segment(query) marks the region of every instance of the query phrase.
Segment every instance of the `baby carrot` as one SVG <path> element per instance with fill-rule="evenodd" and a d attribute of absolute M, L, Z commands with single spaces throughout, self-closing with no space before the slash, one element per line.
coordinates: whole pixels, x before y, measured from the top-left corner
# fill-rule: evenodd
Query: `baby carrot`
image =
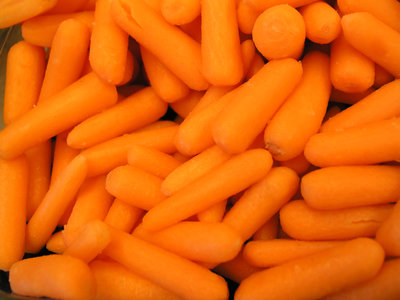
<path fill-rule="evenodd" d="M 7 125 L 9 124 L 34 107 L 38 99 L 43 79 L 45 67 L 45 54 L 43 48 L 38 47 L 24 41 L 20 41 L 11 47 L 8 53 L 5 80 L 3 115 L 4 124 Z"/>
<path fill-rule="evenodd" d="M 302 59 L 303 71 L 303 75 L 300 82 L 292 93 L 275 114 L 267 126 L 264 134 L 265 146 L 271 153 L 276 160 L 283 161 L 295 158 L 303 153 L 305 145 L 310 137 L 314 134 L 318 132 L 327 109 L 331 87 L 329 72 L 329 57 L 321 52 L 315 51 L 309 53 Z"/>
<path fill-rule="evenodd" d="M 87 148 L 123 134 L 128 133 L 157 121 L 167 111 L 167 104 L 160 99 L 154 92 L 153 88 L 147 87 L 118 102 L 117 104 L 85 120 L 72 129 L 68 135 L 67 142 L 69 146 L 80 149 Z"/>
<path fill-rule="evenodd" d="M 337 210 L 319 211 L 307 206 L 305 202 L 301 200 L 288 202 L 280 211 L 280 220 L 282 228 L 291 238 L 302 240 L 341 240 L 359 237 L 369 237 L 374 236 L 376 232 L 382 223 L 389 215 L 393 209 L 393 205 L 377 205 Z"/>
<path fill-rule="evenodd" d="M 189 23 L 196 19 L 200 14 L 200 0 L 162 0 L 160 6 L 161 12 L 163 17 L 171 24 L 177 25 L 181 25 Z"/>
<path fill-rule="evenodd" d="M 275 60 L 269 62 L 248 81 L 235 90 L 229 105 L 225 106 L 216 119 L 213 124 L 212 132 L 215 142 L 225 151 L 229 153 L 239 153 L 247 149 L 251 143 L 264 129 L 268 122 L 281 105 L 286 99 L 301 79 L 302 71 L 301 63 L 293 59 L 289 59 Z"/>
<path fill-rule="evenodd" d="M 161 191 L 161 185 L 162 179 L 152 174 L 135 167 L 128 165 L 120 166 L 114 169 L 107 175 L 106 186 L 106 190 L 112 195 L 121 200 L 141 209 L 148 210 L 164 200 L 166 197 Z"/>
<path fill-rule="evenodd" d="M 2 246 L 0 248 L 0 270 L 8 271 L 12 264 L 22 259 L 25 251 L 25 237 L 26 211 L 28 180 L 29 173 L 28 166 L 25 156 L 21 156 L 12 160 L 6 160 L 0 159 L 0 197 L 1 201 L 0 220 L 0 242 Z"/>
<path fill-rule="evenodd" d="M 379 272 L 384 260 L 384 253 L 380 245 L 371 239 L 363 238 L 359 238 L 342 244 L 342 245 L 335 247 L 301 258 L 291 261 L 279 266 L 256 273 L 252 275 L 243 281 L 235 293 L 235 299 L 239 300 L 244 299 L 263 299 L 265 295 L 268 295 L 268 299 L 289 299 L 294 295 L 300 299 L 320 299 L 329 294 L 362 282 L 372 278 Z"/>
<path fill-rule="evenodd" d="M 136 207 L 132 206 L 125 202 L 119 199 L 115 199 L 108 212 L 104 220 L 106 224 L 111 226 L 116 229 L 126 232 L 131 232 L 134 227 L 138 222 L 138 220 L 144 215 L 143 210 Z"/>
<path fill-rule="evenodd" d="M 58 0 L 56 5 L 47 12 L 49 14 L 72 13 L 82 9 L 85 5 L 88 0 Z"/>
<path fill-rule="evenodd" d="M 234 89 L 234 87 L 218 86 L 210 86 L 196 105 L 192 110 L 190 113 L 190 116 L 201 110 L 209 105 L 215 101 L 216 101 L 229 92 Z"/>
<path fill-rule="evenodd" d="M 239 83 L 243 76 L 243 64 L 240 46 L 240 42 L 237 21 L 236 4 L 236 0 L 222 0 L 218 1 L 210 0 L 201 0 L 201 27 L 202 37 L 201 42 L 202 64 L 202 72 L 209 83 L 219 86 L 230 86 Z"/>
<path fill-rule="evenodd" d="M 302 175 L 307 172 L 307 171 L 310 167 L 310 164 L 304 156 L 304 155 L 302 152 L 301 154 L 289 160 L 285 161 L 281 161 L 280 164 L 282 166 L 290 168 L 295 171 L 298 175 Z"/>
<path fill-rule="evenodd" d="M 263 58 L 260 54 L 256 53 L 254 58 L 250 65 L 247 73 L 245 77 L 245 80 L 249 80 L 252 77 L 263 67 L 265 63 Z"/>
<path fill-rule="evenodd" d="M 70 202 L 72 201 L 83 182 L 87 171 L 86 160 L 83 156 L 78 156 L 70 163 L 60 175 L 55 183 L 51 185 L 47 193 L 27 225 L 26 232 L 26 251 L 30 253 L 36 253 L 43 247 L 50 237 L 57 225 L 57 223 Z"/>
<path fill-rule="evenodd" d="M 46 249 L 52 252 L 57 254 L 61 254 L 65 251 L 66 247 L 63 237 L 63 233 L 62 231 L 58 231 L 58 232 L 53 234 L 46 244 Z"/>
<path fill-rule="evenodd" d="M 248 3 L 258 10 L 263 11 L 271 7 L 283 4 L 287 4 L 295 8 L 299 7 L 304 6 L 317 1 L 318 0 L 247 0 Z"/>
<path fill-rule="evenodd" d="M 258 10 L 253 7 L 247 0 L 239 0 L 237 8 L 237 14 L 238 26 L 241 32 L 245 33 L 246 34 L 251 34 L 253 29 L 254 24 L 259 15 L 261 14 L 263 10 Z"/>
<path fill-rule="evenodd" d="M 384 23 L 369 13 L 365 12 L 360 12 L 358 13 L 353 13 L 342 17 L 342 27 L 344 35 L 349 44 L 369 58 L 384 68 L 396 78 L 400 77 L 400 32 L 397 31 Z"/>
<path fill-rule="evenodd" d="M 400 204 L 398 201 L 394 207 L 393 211 L 383 223 L 376 233 L 376 239 L 382 246 L 385 251 L 387 256 L 400 256 L 400 243 L 398 238 L 400 230 L 400 224 L 399 220 L 400 210 Z"/>
<path fill-rule="evenodd" d="M 267 240 L 276 239 L 278 235 L 279 220 L 278 215 L 279 214 L 276 214 L 272 217 L 265 223 L 253 234 L 252 239 L 253 240 L 255 241 L 260 240 Z"/>
<path fill-rule="evenodd" d="M 276 214 L 279 210 L 295 193 L 298 188 L 299 179 L 296 173 L 290 169 L 285 167 L 277 167 L 272 169 L 263 179 L 248 189 L 238 201 L 233 206 L 224 217 L 223 222 L 231 227 L 241 234 L 243 240 L 247 240 L 268 220 Z"/>
<path fill-rule="evenodd" d="M 52 97 L 45 103 L 32 109 L 0 132 L 0 157 L 5 158 L 12 158 L 18 156 L 28 149 L 45 141 L 51 137 L 77 124 L 90 116 L 115 103 L 117 96 L 115 87 L 107 84 L 100 80 L 95 73 L 90 73 L 80 79 Z"/>
<path fill-rule="evenodd" d="M 255 47 L 255 46 L 252 40 L 251 39 L 247 39 L 241 43 L 241 49 L 243 64 L 243 77 L 245 77 L 245 76 L 248 72 L 256 54 Z"/>
<path fill-rule="evenodd" d="M 375 76 L 374 83 L 373 87 L 377 89 L 389 83 L 394 80 L 394 78 L 390 73 L 380 66 L 376 64 L 375 65 Z"/>
<path fill-rule="evenodd" d="M 95 300 L 100 300 L 104 299 L 113 300 L 139 299 L 156 300 L 162 299 L 167 300 L 179 300 L 180 298 L 172 293 L 154 283 L 139 276 L 118 263 L 111 261 L 94 260 L 89 265 L 90 268 L 96 280 L 96 293 Z"/>
<path fill-rule="evenodd" d="M 201 43 L 201 16 L 199 15 L 198 17 L 191 22 L 190 23 L 182 24 L 180 27 L 181 29 L 195 40 L 200 43 Z"/>
<path fill-rule="evenodd" d="M 10 276 L 9 280 L 13 293 L 26 296 L 37 297 L 47 297 L 57 299 L 92 299 L 96 292 L 96 285 L 94 277 L 86 263 L 82 262 L 81 260 L 70 256 L 54 254 L 25 259 L 18 262 L 13 265 L 10 271 Z"/>
<path fill-rule="evenodd" d="M 348 104 L 352 105 L 364 98 L 376 90 L 372 87 L 359 93 L 348 93 L 338 90 L 333 87 L 331 92 L 330 99 L 331 102 L 335 102 Z"/>
<path fill-rule="evenodd" d="M 303 50 L 306 36 L 306 30 L 303 18 L 299 12 L 290 5 L 285 4 L 283 5 L 277 5 L 267 9 L 256 19 L 252 32 L 254 43 L 259 52 L 268 60 L 286 58 L 292 58 L 297 59 L 300 57 Z"/>
<path fill-rule="evenodd" d="M 197 219 L 201 222 L 209 222 L 207 223 L 214 222 L 221 222 L 223 218 L 226 211 L 227 200 L 220 202 L 197 214 Z"/>
<path fill-rule="evenodd" d="M 191 90 L 188 95 L 179 100 L 169 104 L 170 106 L 180 117 L 185 118 L 187 117 L 197 104 L 198 104 L 204 93 L 202 92 Z"/>

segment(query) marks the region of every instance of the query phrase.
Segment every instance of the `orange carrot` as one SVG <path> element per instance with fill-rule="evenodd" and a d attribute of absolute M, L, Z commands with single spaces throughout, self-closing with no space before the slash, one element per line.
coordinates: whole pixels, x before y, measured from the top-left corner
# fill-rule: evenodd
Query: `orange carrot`
<path fill-rule="evenodd" d="M 278 167 L 272 169 L 264 178 L 246 191 L 243 195 L 233 206 L 224 217 L 223 222 L 231 227 L 241 234 L 243 240 L 247 240 L 268 220 L 276 214 L 279 210 L 295 193 L 298 188 L 299 179 L 296 173 L 288 168 L 282 167 Z"/>
<path fill-rule="evenodd" d="M 203 96 L 204 94 L 203 92 L 195 91 L 190 91 L 188 95 L 179 100 L 172 103 L 170 103 L 170 107 L 180 116 L 183 118 L 186 118 L 198 103 Z"/>
<path fill-rule="evenodd" d="M 58 231 L 58 232 L 53 234 L 46 244 L 46 249 L 52 252 L 57 254 L 61 254 L 65 251 L 66 247 L 63 237 L 63 233 L 62 231 Z"/>
<path fill-rule="evenodd" d="M 34 297 L 46 297 L 58 299 L 92 299 L 96 292 L 96 285 L 94 277 L 89 268 L 84 262 L 71 256 L 54 254 L 25 259 L 14 264 L 10 271 L 10 279 L 11 290 L 16 294 Z"/>
<path fill-rule="evenodd" d="M 252 237 L 252 240 L 256 241 L 257 240 L 267 240 L 276 239 L 278 235 L 279 220 L 278 215 L 279 214 L 276 214 L 272 217 L 257 230 Z"/>
<path fill-rule="evenodd" d="M 282 228 L 289 236 L 295 239 L 306 240 L 341 240 L 359 237 L 367 237 L 374 236 L 376 232 L 384 220 L 388 217 L 392 210 L 393 205 L 380 205 L 351 208 L 337 210 L 323 211 L 315 210 L 307 206 L 305 202 L 301 200 L 288 202 L 280 211 L 280 220 Z"/>
<path fill-rule="evenodd" d="M 247 39 L 241 43 L 241 49 L 243 64 L 243 76 L 245 77 L 249 70 L 256 54 L 254 42 L 250 39 Z"/>
<path fill-rule="evenodd" d="M 228 299 L 228 290 L 227 285 L 224 279 L 209 270 L 179 256 L 143 241 L 129 234 L 113 230 L 111 242 L 104 252 L 107 256 L 123 265 L 140 276 L 157 284 L 183 298 L 198 299 Z M 183 286 L 182 282 L 186 282 Z"/>
<path fill-rule="evenodd" d="M 305 157 L 303 153 L 300 154 L 300 155 L 292 159 L 285 161 L 281 161 L 280 164 L 282 166 L 290 168 L 295 171 L 298 175 L 302 175 L 307 172 L 307 171 L 310 167 L 310 164 Z"/>
<path fill-rule="evenodd" d="M 254 43 L 259 52 L 268 60 L 284 58 L 292 58 L 297 59 L 300 57 L 303 50 L 306 36 L 306 30 L 303 18 L 299 12 L 290 5 L 285 4 L 283 5 L 279 5 L 266 9 L 255 21 L 252 32 Z"/>
<path fill-rule="evenodd" d="M 314 51 L 308 53 L 303 59 L 303 75 L 300 82 L 284 104 L 279 109 L 267 126 L 264 135 L 266 147 L 271 153 L 276 160 L 283 161 L 295 158 L 303 153 L 305 145 L 310 137 L 314 134 L 318 132 L 327 109 L 331 87 L 329 72 L 329 57 L 321 52 Z"/>
<path fill-rule="evenodd" d="M 196 105 L 192 110 L 190 113 L 190 116 L 201 110 L 220 98 L 229 92 L 234 89 L 234 87 L 218 86 L 210 86 Z"/>
<path fill-rule="evenodd" d="M 375 65 L 375 76 L 374 83 L 373 87 L 377 89 L 381 87 L 386 84 L 390 83 L 394 78 L 390 73 L 383 68 L 376 64 Z"/>
<path fill-rule="evenodd" d="M 201 16 L 199 16 L 191 22 L 190 23 L 182 24 L 180 27 L 183 31 L 189 35 L 198 42 L 201 43 Z"/>
<path fill-rule="evenodd" d="M 25 235 L 26 213 L 28 179 L 29 173 L 26 157 L 22 156 L 12 160 L 4 160 L 0 159 L 0 196 L 1 200 L 0 221 L 0 242 L 2 246 L 0 248 L 0 270 L 8 271 L 12 264 L 22 259 L 25 251 Z"/>
<path fill-rule="evenodd" d="M 70 13 L 75 12 L 82 9 L 86 4 L 87 1 L 88 3 L 88 0 L 58 0 L 56 5 L 50 10 L 46 13 L 51 14 Z"/>
<path fill-rule="evenodd" d="M 263 57 L 259 54 L 257 52 L 253 60 L 245 77 L 246 80 L 248 80 L 252 77 L 263 67 L 265 63 Z"/>
<path fill-rule="evenodd" d="M 201 222 L 209 222 L 207 223 L 221 222 L 223 218 L 226 211 L 227 200 L 220 202 L 197 214 L 197 219 Z"/>
<path fill-rule="evenodd" d="M 238 24 L 240 31 L 246 34 L 251 34 L 253 29 L 254 24 L 259 15 L 263 12 L 262 11 L 255 9 L 248 1 L 244 0 L 239 0 L 238 6 L 237 9 L 237 14 Z"/>
<path fill-rule="evenodd" d="M 301 79 L 302 71 L 301 64 L 293 59 L 287 59 L 270 61 L 257 73 L 248 81 L 235 90 L 235 94 L 231 100 L 229 105 L 225 106 L 216 119 L 213 124 L 212 132 L 215 142 L 224 150 L 229 153 L 239 153 L 247 149 L 251 143 L 264 129 L 267 123 L 285 100 Z"/>
<path fill-rule="evenodd" d="M 384 260 L 384 253 L 380 245 L 371 239 L 363 238 L 350 241 L 339 246 L 288 262 L 282 265 L 253 274 L 242 282 L 235 293 L 235 299 L 239 300 L 244 299 L 262 299 L 266 294 L 271 299 L 288 299 L 295 295 L 299 298 L 319 299 L 331 293 L 351 286 L 362 282 L 372 278 L 379 272 Z"/>
<path fill-rule="evenodd" d="M 24 41 L 20 41 L 11 47 L 8 53 L 7 60 L 7 66 L 5 78 L 4 100 L 3 115 L 4 124 L 8 125 L 25 113 L 33 108 L 37 101 L 42 83 L 45 69 L 45 54 L 42 48 L 32 45 Z"/>
<path fill-rule="evenodd" d="M 171 24 L 180 25 L 189 23 L 196 19 L 200 14 L 200 0 L 192 0 L 188 1 L 180 0 L 162 0 L 160 9 L 163 17 Z"/>
<path fill-rule="evenodd" d="M 340 107 L 337 105 L 331 105 L 328 109 L 324 117 L 324 122 L 328 121 L 328 120 L 336 115 L 342 111 L 341 107 Z"/>
<path fill-rule="evenodd" d="M 136 207 L 132 206 L 125 202 L 119 199 L 115 199 L 108 212 L 104 220 L 105 223 L 119 230 L 130 233 L 134 227 L 138 222 L 138 220 L 143 216 L 143 210 Z"/>
<path fill-rule="evenodd" d="M 139 72 L 136 68 L 139 68 L 139 64 L 136 59 L 134 55 L 128 50 L 127 53 L 126 64 L 124 70 L 124 75 L 122 80 L 118 85 L 118 86 L 122 86 L 131 82 L 135 80 Z"/>
<path fill-rule="evenodd" d="M 387 256 L 400 256 L 400 244 L 398 238 L 400 230 L 399 216 L 400 214 L 400 204 L 398 201 L 394 207 L 393 211 L 389 216 L 383 223 L 376 233 L 376 240 L 381 244 L 385 251 Z"/>
<path fill-rule="evenodd" d="M 176 223 L 197 213 L 245 189 L 249 186 L 257 182 L 267 174 L 272 164 L 271 154 L 263 149 L 254 149 L 235 156 L 221 165 L 211 170 L 206 174 L 189 184 L 187 186 L 154 207 L 144 216 L 143 221 L 144 228 L 148 230 L 154 230 L 161 229 Z"/>
<path fill-rule="evenodd" d="M 354 104 L 360 100 L 364 98 L 376 90 L 372 88 L 371 88 L 359 93 L 346 93 L 342 91 L 332 88 L 330 99 L 331 102 L 335 102 L 349 104 L 351 105 Z"/>
<path fill-rule="evenodd" d="M 317 1 L 318 0 L 247 0 L 249 4 L 253 6 L 256 9 L 262 11 L 274 6 L 283 4 L 287 4 L 295 8 L 299 7 L 304 6 Z"/>

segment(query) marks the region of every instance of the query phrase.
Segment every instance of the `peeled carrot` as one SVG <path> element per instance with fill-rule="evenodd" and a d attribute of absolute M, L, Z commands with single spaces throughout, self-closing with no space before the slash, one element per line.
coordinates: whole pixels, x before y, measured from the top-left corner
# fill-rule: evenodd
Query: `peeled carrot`
<path fill-rule="evenodd" d="M 249 67 L 248 71 L 245 77 L 246 80 L 248 80 L 252 77 L 260 70 L 261 70 L 265 63 L 264 60 L 260 54 L 256 53 L 254 58 L 252 62 Z"/>
<path fill-rule="evenodd" d="M 253 234 L 252 239 L 252 240 L 256 241 L 257 240 L 267 240 L 276 239 L 278 235 L 279 220 L 278 215 L 279 214 L 276 214 L 272 217 L 265 223 Z"/>
<path fill-rule="evenodd" d="M 247 240 L 268 220 L 276 214 L 279 210 L 295 193 L 298 188 L 299 179 L 296 173 L 288 168 L 282 167 L 278 167 L 272 169 L 264 178 L 246 191 L 227 213 L 223 219 L 223 223 L 227 224 L 241 234 L 243 240 Z"/>
<path fill-rule="evenodd" d="M 300 200 L 288 202 L 280 211 L 280 220 L 282 228 L 290 237 L 302 240 L 341 240 L 359 237 L 369 237 L 374 236 L 382 223 L 389 215 L 393 209 L 393 205 L 380 205 L 351 208 L 337 210 L 321 211 L 310 208 L 304 201 Z"/>
<path fill-rule="evenodd" d="M 274 6 L 283 4 L 287 4 L 295 8 L 299 7 L 304 6 L 317 1 L 318 0 L 247 0 L 249 4 L 253 6 L 256 9 L 262 11 Z"/>
<path fill-rule="evenodd" d="M 88 1 L 86 0 L 58 0 L 56 5 L 50 10 L 46 13 L 50 14 L 54 14 L 67 13 L 75 12 L 83 8 Z"/>
<path fill-rule="evenodd" d="M 381 87 L 386 84 L 390 83 L 394 78 L 390 73 L 383 68 L 376 64 L 375 65 L 375 76 L 374 83 L 373 87 L 377 89 Z"/>
<path fill-rule="evenodd" d="M 229 92 L 234 89 L 234 87 L 218 86 L 210 86 L 196 105 L 192 110 L 190 113 L 190 116 L 201 110 L 220 98 Z"/>
<path fill-rule="evenodd" d="M 8 271 L 12 264 L 22 259 L 25 251 L 25 235 L 26 213 L 28 186 L 28 179 L 29 173 L 28 166 L 25 155 L 12 160 L 4 160 L 0 159 L 0 196 L 2 206 L 0 212 L 0 242 L 2 246 L 0 249 L 0 270 Z"/>
<path fill-rule="evenodd" d="M 209 222 L 207 223 L 221 222 L 223 218 L 226 211 L 227 201 L 227 200 L 220 202 L 197 214 L 197 219 L 201 222 Z"/>
<path fill-rule="evenodd" d="M 11 47 L 8 53 L 7 60 L 7 67 L 5 77 L 4 101 L 3 116 L 4 124 L 8 125 L 25 113 L 33 108 L 37 101 L 42 83 L 45 69 L 45 54 L 42 48 L 32 45 L 24 41 L 20 41 Z"/>
<path fill-rule="evenodd" d="M 298 175 L 302 175 L 305 174 L 310 167 L 310 164 L 305 157 L 303 153 L 299 154 L 301 155 L 296 156 L 296 157 L 286 161 L 281 161 L 280 164 L 282 166 L 290 168 L 295 171 Z"/>
<path fill-rule="evenodd" d="M 191 22 L 190 23 L 182 24 L 180 27 L 183 31 L 189 35 L 198 42 L 201 43 L 201 16 L 199 15 L 198 17 Z"/>
<path fill-rule="evenodd" d="M 400 244 L 398 238 L 400 230 L 399 216 L 400 214 L 400 204 L 398 201 L 394 207 L 393 211 L 383 223 L 376 233 L 376 239 L 382 246 L 385 251 L 387 256 L 396 256 L 396 257 L 400 255 Z"/>
<path fill-rule="evenodd" d="M 264 134 L 264 138 L 266 147 L 272 154 L 275 159 L 279 161 L 283 161 L 295 158 L 303 153 L 305 145 L 310 137 L 314 134 L 318 132 L 327 109 L 331 87 L 329 72 L 329 57 L 321 52 L 314 51 L 307 54 L 302 60 L 303 70 L 303 75 L 300 82 L 284 104 L 281 106 L 267 126 Z"/>
<path fill-rule="evenodd" d="M 94 277 L 89 268 L 85 263 L 78 259 L 70 256 L 54 254 L 25 259 L 18 262 L 13 265 L 10 271 L 10 276 L 9 280 L 13 293 L 26 296 L 37 297 L 46 297 L 58 299 L 92 299 L 96 292 L 96 286 Z"/>
<path fill-rule="evenodd" d="M 124 75 L 122 80 L 118 85 L 118 86 L 122 86 L 129 83 L 137 78 L 139 71 L 136 69 L 139 68 L 139 64 L 137 61 L 135 56 L 128 49 L 127 53 L 126 64 L 124 70 Z"/>
<path fill-rule="evenodd" d="M 160 299 L 171 300 L 179 300 L 180 298 L 163 288 L 154 283 L 139 276 L 118 263 L 111 261 L 93 260 L 89 266 L 94 275 L 96 282 L 96 295 L 93 299 L 98 300 L 105 299 L 114 300 L 141 299 L 156 300 Z"/>
<path fill-rule="evenodd" d="M 299 12 L 296 9 L 289 5 L 283 4 L 285 5 L 277 5 L 267 9 L 256 19 L 252 32 L 254 42 L 259 52 L 268 60 L 286 58 L 292 58 L 297 59 L 300 57 L 303 50 L 306 36 L 306 30 L 303 18 Z"/>
<path fill-rule="evenodd" d="M 104 220 L 105 223 L 111 226 L 116 229 L 126 232 L 131 232 L 134 227 L 138 222 L 138 221 L 142 216 L 144 214 L 142 209 L 132 206 L 125 202 L 121 200 L 115 199 L 108 212 Z"/>
<path fill-rule="evenodd" d="M 65 250 L 67 246 L 65 244 L 63 237 L 63 233 L 62 231 L 58 231 L 58 232 L 53 234 L 46 244 L 46 249 L 54 253 L 58 254 L 62 254 Z"/>
<path fill-rule="evenodd" d="M 251 39 L 247 39 L 241 43 L 241 49 L 243 64 L 243 78 L 247 74 L 249 70 L 253 60 L 256 54 L 255 47 L 255 46 L 252 40 Z"/>
<path fill-rule="evenodd" d="M 331 102 L 335 102 L 349 104 L 351 105 L 354 104 L 360 100 L 364 98 L 376 90 L 373 88 L 369 88 L 366 90 L 362 92 L 358 93 L 348 93 L 332 88 L 330 99 Z"/>
<path fill-rule="evenodd" d="M 187 1 L 181 0 L 162 0 L 160 7 L 162 15 L 170 24 L 180 25 L 189 23 L 196 19 L 200 14 L 200 0 L 191 0 Z"/>
<path fill-rule="evenodd" d="M 87 148 L 123 134 L 131 132 L 144 126 L 152 123 L 158 120 L 167 111 L 167 105 L 154 92 L 152 88 L 147 87 L 118 102 L 117 104 L 85 120 L 72 129 L 68 135 L 67 141 L 69 146 L 80 149 Z"/>
<path fill-rule="evenodd" d="M 170 106 L 180 117 L 185 118 L 187 117 L 197 104 L 198 104 L 204 93 L 203 92 L 195 91 L 190 91 L 188 95 L 179 100 L 172 103 L 170 103 Z"/>
<path fill-rule="evenodd" d="M 383 263 L 384 259 L 384 254 L 382 248 L 373 240 L 364 238 L 360 238 L 347 242 L 342 245 L 301 258 L 292 261 L 279 266 L 256 273 L 252 275 L 243 281 L 235 293 L 235 299 L 262 299 L 266 294 L 271 299 L 288 299 L 294 295 L 299 298 L 321 299 L 331 293 L 351 286 L 362 282 L 372 278 L 377 274 Z"/>
<path fill-rule="evenodd" d="M 263 12 L 261 11 L 256 9 L 249 3 L 245 0 L 239 0 L 237 8 L 237 14 L 238 26 L 241 32 L 242 32 L 246 34 L 251 34 L 253 29 L 254 24 L 259 15 Z"/>

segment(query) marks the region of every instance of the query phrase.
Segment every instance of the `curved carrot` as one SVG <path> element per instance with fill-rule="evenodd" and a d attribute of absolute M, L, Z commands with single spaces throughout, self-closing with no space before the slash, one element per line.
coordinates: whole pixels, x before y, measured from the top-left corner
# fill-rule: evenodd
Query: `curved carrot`
<path fill-rule="evenodd" d="M 206 222 L 210 223 L 217 222 L 221 222 L 223 218 L 226 211 L 227 201 L 227 200 L 220 202 L 197 214 L 197 219 L 201 222 Z"/>
<path fill-rule="evenodd" d="M 248 1 L 244 0 L 239 0 L 237 10 L 237 16 L 238 24 L 240 31 L 246 34 L 251 34 L 253 29 L 254 24 L 259 15 L 263 12 L 262 11 L 255 9 Z"/>
<path fill-rule="evenodd" d="M 58 232 L 53 234 L 46 244 L 46 249 L 54 253 L 58 254 L 62 254 L 65 250 L 67 246 L 65 244 L 62 231 L 58 231 Z"/>
<path fill-rule="evenodd" d="M 400 256 L 400 244 L 398 238 L 400 230 L 400 224 L 399 220 L 400 210 L 400 204 L 398 201 L 394 207 L 393 211 L 388 217 L 382 224 L 378 230 L 376 234 L 376 239 L 382 246 L 388 256 Z"/>
<path fill-rule="evenodd" d="M 189 23 L 196 19 L 200 14 L 200 0 L 189 0 L 191 1 L 183 0 L 162 0 L 160 7 L 162 15 L 170 24 L 180 25 Z"/>
<path fill-rule="evenodd" d="M 373 87 L 377 89 L 389 83 L 394 80 L 394 77 L 390 73 L 380 66 L 376 64 L 375 65 L 375 76 L 374 83 Z"/>
<path fill-rule="evenodd" d="M 182 118 L 186 118 L 198 103 L 203 96 L 204 93 L 202 92 L 191 90 L 193 91 L 190 91 L 188 95 L 187 95 L 181 99 L 172 103 L 170 103 L 170 107 Z"/>
<path fill-rule="evenodd" d="M 275 214 L 254 233 L 251 239 L 255 241 L 260 240 L 267 240 L 276 239 L 278 235 L 279 220 L 278 215 L 279 214 Z"/>
<path fill-rule="evenodd" d="M 126 232 L 130 233 L 136 224 L 137 224 L 139 219 L 144 215 L 143 210 L 136 207 L 132 206 L 125 202 L 119 199 L 115 199 L 108 212 L 104 220 L 105 223 L 111 226 L 116 229 Z"/>

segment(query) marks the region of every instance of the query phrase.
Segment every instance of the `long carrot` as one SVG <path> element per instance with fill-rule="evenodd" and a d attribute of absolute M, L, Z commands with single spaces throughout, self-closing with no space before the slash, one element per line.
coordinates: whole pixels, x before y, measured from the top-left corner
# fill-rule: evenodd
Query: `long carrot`
<path fill-rule="evenodd" d="M 176 25 L 181 25 L 189 23 L 196 19 L 200 14 L 200 0 L 162 0 L 160 7 L 162 15 L 169 23 Z"/>
<path fill-rule="evenodd" d="M 138 221 L 144 214 L 143 210 L 136 207 L 132 206 L 125 202 L 119 199 L 115 199 L 108 212 L 104 220 L 105 223 L 111 226 L 116 229 L 126 232 L 131 232 L 134 227 L 138 222 Z"/>
<path fill-rule="evenodd" d="M 397 238 L 400 230 L 399 216 L 400 214 L 400 204 L 398 201 L 394 207 L 393 211 L 389 216 L 383 223 L 376 233 L 376 240 L 381 244 L 385 251 L 387 256 L 396 256 L 396 257 L 400 255 L 400 244 Z"/>

